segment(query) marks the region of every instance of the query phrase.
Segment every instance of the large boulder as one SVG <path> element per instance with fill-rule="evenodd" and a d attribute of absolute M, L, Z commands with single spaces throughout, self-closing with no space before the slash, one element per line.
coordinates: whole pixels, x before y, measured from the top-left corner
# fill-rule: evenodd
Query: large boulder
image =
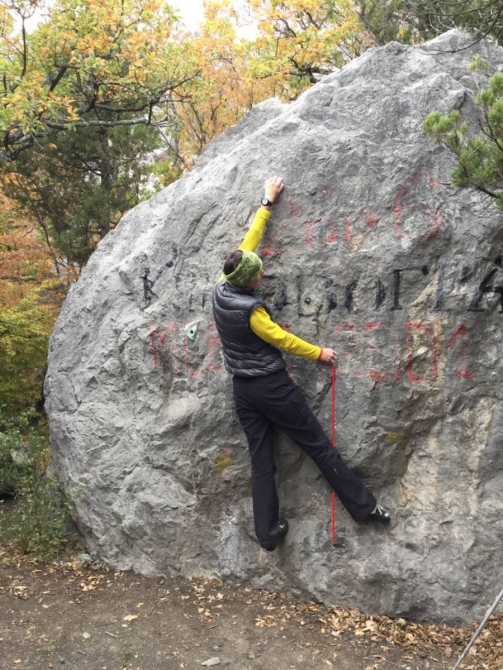
<path fill-rule="evenodd" d="M 473 117 L 475 91 L 483 81 L 466 70 L 474 52 L 487 57 L 495 68 L 503 67 L 503 50 L 487 40 L 466 49 L 472 38 L 454 31 L 417 48 L 393 43 L 365 54 L 285 106 L 275 100 L 260 105 L 207 149 L 195 170 L 128 213 L 100 244 L 66 301 L 51 339 L 46 391 L 56 471 L 74 505 L 76 519 L 89 547 L 111 566 L 151 574 L 216 575 L 301 594 L 330 604 L 343 603 L 371 612 L 463 623 L 481 615 L 503 583 L 503 430 L 501 333 L 503 320 L 502 218 L 492 202 L 473 191 L 458 192 L 448 185 L 453 158 L 423 135 L 421 125 L 429 111 L 458 109 Z M 282 511 L 290 521 L 290 534 L 273 555 L 260 550 L 253 534 L 248 446 L 233 409 L 230 378 L 224 369 L 220 343 L 212 320 L 211 295 L 227 252 L 238 246 L 258 206 L 266 177 L 281 174 L 287 186 L 268 226 L 262 248 L 265 271 L 262 291 L 278 321 L 306 340 L 335 348 L 340 356 L 335 383 L 336 442 L 342 454 L 394 516 L 391 529 L 354 523 L 338 502 L 336 508 L 336 542 L 332 545 L 330 492 L 311 461 L 294 445 L 278 434 L 277 474 Z M 287 357 L 289 370 L 331 435 L 332 370 L 299 358 Z M 188 334 L 184 326 L 194 321 L 198 325 Z"/>

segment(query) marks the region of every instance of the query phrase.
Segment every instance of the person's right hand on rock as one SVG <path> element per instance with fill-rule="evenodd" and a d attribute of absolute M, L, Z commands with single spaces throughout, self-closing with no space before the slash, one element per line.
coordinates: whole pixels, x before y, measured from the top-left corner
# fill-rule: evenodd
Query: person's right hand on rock
<path fill-rule="evenodd" d="M 272 203 L 275 201 L 279 194 L 284 188 L 284 183 L 280 177 L 275 176 L 268 179 L 265 183 L 265 198 Z"/>
<path fill-rule="evenodd" d="M 332 365 L 336 365 L 337 361 L 337 354 L 333 349 L 329 348 L 322 348 L 321 354 L 319 360 L 320 362 Z"/>

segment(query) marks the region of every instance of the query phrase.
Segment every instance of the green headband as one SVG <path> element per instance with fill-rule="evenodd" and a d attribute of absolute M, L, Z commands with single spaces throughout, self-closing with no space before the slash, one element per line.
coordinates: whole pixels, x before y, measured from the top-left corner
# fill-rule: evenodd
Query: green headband
<path fill-rule="evenodd" d="M 258 256 L 254 252 L 243 250 L 242 253 L 242 259 L 235 270 L 231 273 L 227 275 L 224 274 L 225 279 L 231 284 L 238 287 L 245 288 L 258 274 L 262 268 L 262 262 Z"/>

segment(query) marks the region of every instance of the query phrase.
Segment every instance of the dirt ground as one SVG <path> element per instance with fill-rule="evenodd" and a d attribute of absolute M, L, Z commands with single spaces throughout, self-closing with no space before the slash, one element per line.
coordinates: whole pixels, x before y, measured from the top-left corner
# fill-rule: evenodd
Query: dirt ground
<path fill-rule="evenodd" d="M 76 559 L 44 566 L 0 552 L 0 670 L 42 670 L 54 668 L 70 670 L 192 670 L 196 668 L 218 666 L 241 670 L 271 670 L 336 668 L 340 670 L 442 670 L 453 667 L 473 629 L 455 630 L 444 627 L 424 626 L 384 617 L 365 617 L 358 612 L 292 600 L 279 593 L 256 590 L 248 586 L 224 583 L 217 580 L 170 578 L 148 578 L 129 573 L 114 572 L 94 563 L 85 569 Z M 502 645 L 503 621 L 499 617 L 463 669 L 502 670 L 503 664 L 494 658 L 495 648 Z"/>

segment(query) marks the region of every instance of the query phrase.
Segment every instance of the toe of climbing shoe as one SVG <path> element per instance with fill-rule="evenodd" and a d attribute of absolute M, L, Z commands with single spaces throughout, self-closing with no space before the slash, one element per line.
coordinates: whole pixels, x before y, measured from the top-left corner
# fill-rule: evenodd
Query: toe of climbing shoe
<path fill-rule="evenodd" d="M 271 540 L 267 542 L 261 542 L 260 544 L 262 548 L 266 550 L 271 552 L 275 550 L 277 545 L 280 540 L 284 538 L 287 534 L 289 529 L 289 525 L 287 519 L 279 519 L 277 523 L 270 533 Z"/>
<path fill-rule="evenodd" d="M 276 549 L 276 545 L 266 545 L 262 544 L 261 547 L 267 551 L 272 552 Z"/>
<path fill-rule="evenodd" d="M 289 529 L 289 525 L 287 520 L 285 519 L 280 519 L 277 525 L 277 529 L 276 533 L 278 538 L 284 538 L 287 534 Z"/>
<path fill-rule="evenodd" d="M 386 524 L 390 522 L 391 518 L 389 512 L 386 511 L 381 505 L 377 504 L 374 510 L 366 517 L 370 520 L 375 521 Z"/>

